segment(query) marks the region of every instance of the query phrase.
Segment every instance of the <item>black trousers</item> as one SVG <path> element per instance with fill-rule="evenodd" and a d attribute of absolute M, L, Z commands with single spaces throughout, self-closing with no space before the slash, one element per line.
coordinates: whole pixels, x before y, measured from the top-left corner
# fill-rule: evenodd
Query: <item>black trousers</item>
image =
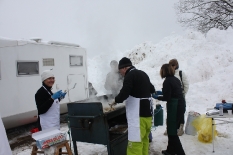
<path fill-rule="evenodd" d="M 185 153 L 183 149 L 182 145 L 180 141 L 179 136 L 175 135 L 177 136 L 174 136 L 168 135 L 168 144 L 167 149 L 166 151 L 172 155 L 176 155 L 174 154 L 181 155 L 185 155 Z"/>

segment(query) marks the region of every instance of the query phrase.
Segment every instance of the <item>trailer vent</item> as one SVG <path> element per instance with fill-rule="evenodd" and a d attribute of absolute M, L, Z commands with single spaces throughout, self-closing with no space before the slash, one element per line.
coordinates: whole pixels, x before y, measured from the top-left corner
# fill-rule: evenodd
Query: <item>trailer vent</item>
<path fill-rule="evenodd" d="M 54 59 L 52 58 L 47 58 L 43 59 L 43 66 L 54 66 Z"/>
<path fill-rule="evenodd" d="M 68 46 L 79 47 L 81 46 L 77 44 L 67 43 L 55 41 L 52 41 L 48 42 L 48 44 L 55 45 Z"/>

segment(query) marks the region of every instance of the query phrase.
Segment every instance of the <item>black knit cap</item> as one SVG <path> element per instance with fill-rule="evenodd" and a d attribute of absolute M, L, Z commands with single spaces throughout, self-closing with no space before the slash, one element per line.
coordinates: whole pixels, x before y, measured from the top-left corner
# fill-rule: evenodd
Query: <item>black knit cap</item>
<path fill-rule="evenodd" d="M 121 68 L 132 66 L 132 63 L 129 58 L 123 57 L 119 62 L 118 69 L 123 69 Z"/>

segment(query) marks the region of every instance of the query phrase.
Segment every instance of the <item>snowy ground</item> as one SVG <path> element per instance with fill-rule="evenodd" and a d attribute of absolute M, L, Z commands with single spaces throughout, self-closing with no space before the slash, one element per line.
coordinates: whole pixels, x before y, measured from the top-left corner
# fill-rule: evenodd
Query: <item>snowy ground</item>
<path fill-rule="evenodd" d="M 141 43 L 130 50 L 124 52 L 110 53 L 105 53 L 103 54 L 88 60 L 88 72 L 89 80 L 97 91 L 99 96 L 108 93 L 103 87 L 106 75 L 110 69 L 109 62 L 114 59 L 118 61 L 124 56 L 129 57 L 133 62 L 137 68 L 146 72 L 157 90 L 161 90 L 163 81 L 159 75 L 160 67 L 165 63 L 174 58 L 178 59 L 180 65 L 180 69 L 187 74 L 190 83 L 190 87 L 186 97 L 187 105 L 187 111 L 195 111 L 204 114 L 207 108 L 213 108 L 215 103 L 219 103 L 224 99 L 228 102 L 233 102 L 233 71 L 232 73 L 233 67 L 233 29 L 225 30 L 212 29 L 206 36 L 194 31 L 188 31 L 182 36 L 176 35 L 174 34 L 161 40 L 157 45 L 150 42 Z M 216 137 L 215 144 L 215 155 L 233 155 L 233 149 L 232 147 L 233 139 L 232 133 L 233 129 L 233 124 L 225 124 L 223 125 L 217 125 L 217 130 L 221 136 Z M 187 155 L 212 155 L 212 143 L 202 143 L 198 141 L 197 136 L 183 135 L 180 139 Z M 167 143 L 167 137 L 162 134 L 165 130 L 165 126 L 161 126 L 152 131 L 154 139 L 150 146 L 150 155 L 160 155 L 161 149 L 166 149 Z M 107 155 L 107 151 L 106 146 L 94 144 L 80 143 L 79 141 L 78 146 L 79 155 Z M 31 149 L 30 145 L 24 147 L 13 149 L 13 155 L 26 155 L 30 154 Z M 62 131 L 67 131 L 68 129 L 66 125 L 63 124 Z M 156 101 L 153 103 L 161 103 L 165 108 L 165 102 Z"/>

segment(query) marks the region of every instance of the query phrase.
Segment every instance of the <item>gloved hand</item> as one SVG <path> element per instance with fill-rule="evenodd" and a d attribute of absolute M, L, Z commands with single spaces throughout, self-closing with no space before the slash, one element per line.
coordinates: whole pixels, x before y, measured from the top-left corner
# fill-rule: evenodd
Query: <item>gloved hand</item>
<path fill-rule="evenodd" d="M 152 97 L 155 99 L 159 98 L 158 97 L 158 95 L 154 93 L 153 92 Z"/>
<path fill-rule="evenodd" d="M 65 92 L 61 94 L 61 99 L 64 99 L 66 94 L 68 93 Z"/>
<path fill-rule="evenodd" d="M 163 92 L 161 91 L 156 91 L 156 95 L 163 95 Z"/>
<path fill-rule="evenodd" d="M 56 99 L 60 98 L 62 93 L 62 90 L 60 90 L 58 91 L 51 96 L 51 98 L 55 100 Z"/>

